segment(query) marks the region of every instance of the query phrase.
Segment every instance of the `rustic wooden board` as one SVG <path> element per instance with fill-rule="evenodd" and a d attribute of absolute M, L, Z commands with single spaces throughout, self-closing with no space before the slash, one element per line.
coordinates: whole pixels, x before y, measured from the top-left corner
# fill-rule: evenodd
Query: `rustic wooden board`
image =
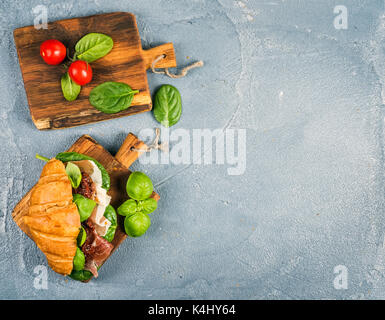
<path fill-rule="evenodd" d="M 111 202 L 112 206 L 116 208 L 128 198 L 126 191 L 126 183 L 131 171 L 128 169 L 131 165 L 142 153 L 134 150 L 144 150 L 147 146 L 134 135 L 130 132 L 125 140 L 115 157 L 114 157 L 98 143 L 88 135 L 84 135 L 77 140 L 68 150 L 91 156 L 101 163 L 109 173 L 111 180 L 111 186 L 108 194 L 112 197 Z M 29 236 L 28 228 L 23 224 L 22 217 L 28 213 L 29 205 L 29 200 L 32 188 L 13 209 L 12 216 L 17 225 Z M 124 231 L 124 218 L 118 215 L 118 226 L 112 243 L 114 247 L 111 253 L 115 251 L 120 244 L 125 240 L 127 236 Z M 161 197 L 154 191 L 151 197 L 157 200 Z"/>
<path fill-rule="evenodd" d="M 157 68 L 175 67 L 176 63 L 173 45 L 169 43 L 147 50 L 142 50 L 141 42 L 134 14 L 124 12 L 111 13 L 57 21 L 48 24 L 48 29 L 36 29 L 32 26 L 14 29 L 14 37 L 32 119 L 38 129 L 56 129 L 76 126 L 139 113 L 152 110 L 152 103 L 147 78 L 146 70 L 150 67 L 153 60 L 163 53 L 166 57 L 156 64 Z M 46 64 L 40 56 L 39 49 L 42 42 L 49 39 L 58 39 L 72 50 L 79 39 L 90 32 L 104 33 L 112 37 L 114 44 L 112 51 L 104 57 L 92 63 L 93 73 L 93 78 L 92 82 L 83 87 L 77 100 L 70 102 L 65 100 L 62 94 L 60 83 L 61 76 L 67 70 L 62 66 L 53 66 Z M 107 81 L 115 81 L 124 82 L 141 92 L 135 96 L 130 108 L 116 114 L 105 114 L 97 110 L 89 104 L 88 97 L 91 90 L 96 86 Z M 73 56 L 73 51 L 69 54 Z"/>

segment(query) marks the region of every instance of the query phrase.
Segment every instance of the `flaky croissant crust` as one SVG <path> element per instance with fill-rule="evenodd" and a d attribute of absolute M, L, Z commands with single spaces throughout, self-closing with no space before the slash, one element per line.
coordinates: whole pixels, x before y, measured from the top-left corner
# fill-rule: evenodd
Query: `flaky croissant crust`
<path fill-rule="evenodd" d="M 73 259 L 75 255 L 77 246 L 77 238 L 81 225 L 77 207 L 73 202 L 72 188 L 63 163 L 55 159 L 51 159 L 43 168 L 40 179 L 33 189 L 30 198 L 28 215 L 24 216 L 24 223 L 29 229 L 32 238 L 40 249 L 46 256 L 49 266 L 56 272 L 60 274 L 66 275 L 70 274 L 73 268 Z"/>

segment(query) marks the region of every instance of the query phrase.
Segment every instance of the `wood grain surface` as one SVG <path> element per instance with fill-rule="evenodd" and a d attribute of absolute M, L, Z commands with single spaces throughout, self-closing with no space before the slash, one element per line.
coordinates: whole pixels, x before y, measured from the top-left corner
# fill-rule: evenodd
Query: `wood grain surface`
<path fill-rule="evenodd" d="M 152 102 L 148 84 L 146 71 L 157 56 L 164 54 L 165 58 L 156 64 L 156 68 L 176 67 L 176 63 L 173 45 L 169 43 L 147 50 L 143 50 L 134 14 L 124 12 L 111 13 L 57 21 L 48 24 L 48 29 L 37 29 L 32 26 L 14 29 L 14 37 L 31 116 L 34 123 L 38 129 L 56 129 L 76 126 L 139 113 L 152 110 Z M 59 39 L 70 51 L 70 55 L 73 56 L 73 49 L 78 39 L 91 32 L 103 33 L 112 37 L 114 46 L 110 53 L 91 64 L 93 71 L 93 78 L 91 82 L 82 88 L 77 100 L 69 102 L 64 99 L 61 89 L 60 80 L 66 69 L 63 65 L 55 66 L 46 64 L 41 57 L 39 49 L 42 42 L 49 39 Z M 131 107 L 121 112 L 114 114 L 104 114 L 90 105 L 88 98 L 90 91 L 96 86 L 107 81 L 114 81 L 123 82 L 140 91 L 134 98 Z"/>
<path fill-rule="evenodd" d="M 132 133 L 129 133 L 115 157 L 113 156 L 92 138 L 86 134 L 82 136 L 66 151 L 73 151 L 93 157 L 102 164 L 110 175 L 111 182 L 111 186 L 108 193 L 111 197 L 111 204 L 115 209 L 128 198 L 126 191 L 126 182 L 131 172 L 128 168 L 140 156 L 141 152 L 137 152 L 132 149 L 148 147 Z M 22 217 L 28 213 L 29 205 L 29 200 L 32 188 L 15 207 L 12 213 L 12 217 L 17 225 L 29 236 L 28 228 L 23 224 Z M 112 243 L 114 247 L 111 253 L 115 251 L 121 243 L 125 240 L 127 236 L 124 231 L 124 218 L 118 215 L 118 226 Z M 158 201 L 160 197 L 155 191 L 151 197 Z"/>

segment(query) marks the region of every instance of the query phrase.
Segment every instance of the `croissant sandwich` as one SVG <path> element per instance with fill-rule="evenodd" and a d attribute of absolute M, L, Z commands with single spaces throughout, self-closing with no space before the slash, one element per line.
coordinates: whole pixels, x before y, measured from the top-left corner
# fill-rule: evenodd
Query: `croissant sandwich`
<path fill-rule="evenodd" d="M 113 247 L 112 243 L 117 225 L 116 211 L 110 204 L 111 197 L 107 195 L 110 185 L 110 178 L 104 167 L 94 159 L 85 155 L 73 152 L 59 153 L 55 158 L 50 159 L 37 155 L 38 158 L 47 162 L 43 169 L 39 180 L 32 190 L 29 202 L 29 212 L 23 219 L 31 237 L 39 248 L 46 256 L 49 266 L 56 272 L 63 275 L 67 275 L 76 280 L 84 281 L 88 280 L 93 276 L 98 277 L 98 269 L 110 254 Z"/>

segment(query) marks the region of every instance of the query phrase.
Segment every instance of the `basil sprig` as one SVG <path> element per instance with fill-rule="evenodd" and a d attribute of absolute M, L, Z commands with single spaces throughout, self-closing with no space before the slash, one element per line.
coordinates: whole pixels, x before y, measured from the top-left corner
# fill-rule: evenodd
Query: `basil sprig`
<path fill-rule="evenodd" d="M 85 61 L 90 63 L 108 54 L 112 50 L 113 46 L 113 42 L 112 38 L 104 34 L 98 33 L 89 33 L 81 38 L 75 45 L 75 54 L 77 59 Z"/>
<path fill-rule="evenodd" d="M 149 214 L 153 212 L 157 209 L 157 202 L 156 200 L 152 198 L 147 198 L 149 199 L 141 200 L 137 201 L 133 199 L 126 200 L 122 205 L 118 207 L 118 214 L 124 216 L 130 216 L 136 213 L 138 213 Z"/>
<path fill-rule="evenodd" d="M 81 88 L 81 86 L 75 83 L 70 77 L 67 71 L 61 78 L 61 86 L 64 98 L 68 101 L 74 101 L 78 96 L 80 92 Z"/>
<path fill-rule="evenodd" d="M 162 85 L 155 95 L 154 106 L 154 115 L 157 121 L 161 123 L 164 127 L 170 127 L 176 124 L 179 120 L 181 116 L 182 111 L 182 107 L 181 96 L 178 90 L 174 87 L 170 85 Z"/>
<path fill-rule="evenodd" d="M 131 104 L 135 95 L 140 91 L 134 90 L 128 85 L 124 83 L 120 82 L 106 82 L 96 87 L 90 92 L 89 99 L 90 104 L 94 106 L 98 110 L 104 113 L 111 114 L 119 112 L 124 110 L 128 108 Z"/>

